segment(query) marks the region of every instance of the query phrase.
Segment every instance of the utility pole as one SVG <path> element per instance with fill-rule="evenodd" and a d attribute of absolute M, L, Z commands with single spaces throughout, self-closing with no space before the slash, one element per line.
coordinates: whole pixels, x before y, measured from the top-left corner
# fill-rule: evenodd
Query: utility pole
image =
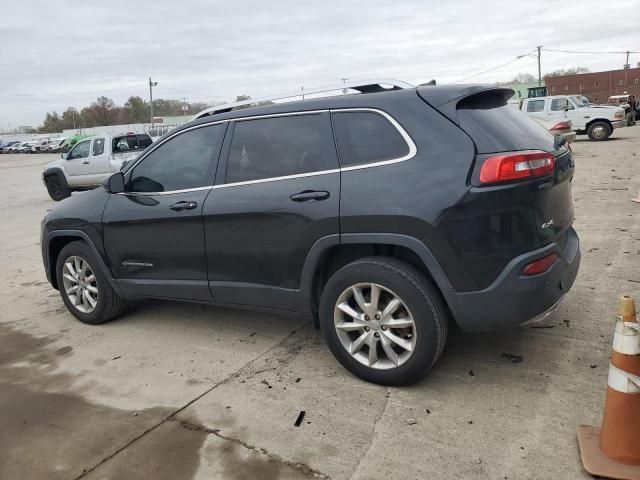
<path fill-rule="evenodd" d="M 188 98 L 184 97 L 182 99 L 182 104 L 181 109 L 183 113 L 184 116 L 186 116 L 188 111 L 188 106 L 187 99 Z"/>
<path fill-rule="evenodd" d="M 624 85 L 625 89 L 627 87 L 628 75 L 628 71 L 630 68 L 629 59 L 630 51 L 626 51 L 626 61 L 624 67 Z"/>
<path fill-rule="evenodd" d="M 301 90 L 302 100 L 306 99 L 304 97 L 304 86 L 301 86 Z"/>
<path fill-rule="evenodd" d="M 153 104 L 152 87 L 157 86 L 159 82 L 152 82 L 152 80 L 150 76 L 149 78 L 149 84 L 150 104 L 150 122 L 153 126 L 154 121 L 153 106 Z"/>
<path fill-rule="evenodd" d="M 342 92 L 345 96 L 348 92 L 348 89 L 347 88 L 343 88 Z M 341 78 L 341 79 L 344 85 L 348 79 L 349 78 Z"/>
<path fill-rule="evenodd" d="M 541 66 L 541 50 L 542 46 L 537 46 L 537 50 L 538 68 L 538 86 L 542 86 Z"/>

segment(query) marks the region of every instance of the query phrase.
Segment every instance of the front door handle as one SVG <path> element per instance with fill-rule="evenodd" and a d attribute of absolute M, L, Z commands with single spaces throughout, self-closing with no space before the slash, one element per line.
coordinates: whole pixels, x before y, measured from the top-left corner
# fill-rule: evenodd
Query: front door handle
<path fill-rule="evenodd" d="M 293 201 L 297 202 L 320 201 L 328 199 L 330 197 L 330 193 L 327 191 L 306 190 L 292 195 L 289 198 Z"/>
<path fill-rule="evenodd" d="M 169 207 L 172 210 L 176 211 L 191 210 L 196 208 L 197 207 L 197 203 L 196 202 L 188 201 L 181 201 L 174 204 Z"/>
<path fill-rule="evenodd" d="M 87 165 L 91 162 L 87 161 L 83 161 L 82 163 L 86 165 Z"/>

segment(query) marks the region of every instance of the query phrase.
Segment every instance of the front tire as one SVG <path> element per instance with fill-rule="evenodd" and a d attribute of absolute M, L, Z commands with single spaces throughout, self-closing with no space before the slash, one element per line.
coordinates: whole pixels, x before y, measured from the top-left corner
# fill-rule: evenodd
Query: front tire
<path fill-rule="evenodd" d="M 90 247 L 84 241 L 76 241 L 66 245 L 61 251 L 56 262 L 56 272 L 57 284 L 66 307 L 74 316 L 84 323 L 95 325 L 103 323 L 121 314 L 125 307 L 125 303 L 112 288 L 96 257 Z"/>
<path fill-rule="evenodd" d="M 590 125 L 587 130 L 587 134 L 591 140 L 596 141 L 601 141 L 605 140 L 609 138 L 612 132 L 612 128 L 607 122 L 598 121 Z"/>
<path fill-rule="evenodd" d="M 322 293 L 320 303 L 320 322 L 327 345 L 338 361 L 353 374 L 367 381 L 385 385 L 406 385 L 420 380 L 432 367 L 443 351 L 447 335 L 448 323 L 445 305 L 435 286 L 429 282 L 422 273 L 410 265 L 392 258 L 384 257 L 370 257 L 355 261 L 341 268 L 329 279 Z"/>
<path fill-rule="evenodd" d="M 70 196 L 71 192 L 68 186 L 67 186 L 57 175 L 46 177 L 46 184 L 47 190 L 51 198 L 55 201 L 60 201 Z"/>

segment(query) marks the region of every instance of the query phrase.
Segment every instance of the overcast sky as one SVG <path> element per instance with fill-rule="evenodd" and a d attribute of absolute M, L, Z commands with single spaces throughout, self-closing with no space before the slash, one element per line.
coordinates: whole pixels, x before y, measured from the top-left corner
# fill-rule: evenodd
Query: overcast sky
<path fill-rule="evenodd" d="M 148 76 L 159 82 L 153 96 L 211 102 L 234 99 L 241 94 L 256 96 L 337 82 L 342 76 L 351 79 L 390 77 L 418 83 L 434 78 L 440 83 L 454 82 L 534 52 L 537 45 L 560 50 L 615 51 L 640 50 L 639 0 L 562 2 L 558 0 L 525 2 L 494 0 L 471 0 L 333 1 L 237 0 L 229 1 L 195 0 L 139 2 L 132 0 L 21 0 L 5 0 L 0 11 L 0 131 L 18 125 L 40 125 L 47 110 L 62 112 L 69 106 L 83 107 L 102 94 L 122 105 L 131 94 L 148 99 Z M 570 54 L 543 51 L 543 71 L 584 65 L 593 71 L 619 68 L 625 63 L 624 55 Z M 473 78 L 468 82 L 488 82 L 511 79 L 519 71 L 537 75 L 536 58 L 525 57 L 509 65 Z M 632 66 L 640 61 L 640 54 L 631 55 Z"/>

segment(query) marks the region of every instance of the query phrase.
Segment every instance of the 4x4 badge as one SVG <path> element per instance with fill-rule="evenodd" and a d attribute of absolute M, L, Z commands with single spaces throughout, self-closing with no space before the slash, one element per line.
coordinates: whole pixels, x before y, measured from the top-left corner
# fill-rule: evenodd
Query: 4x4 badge
<path fill-rule="evenodd" d="M 549 221 L 542 224 L 541 229 L 546 229 L 554 225 L 554 221 L 553 219 L 549 220 Z"/>

